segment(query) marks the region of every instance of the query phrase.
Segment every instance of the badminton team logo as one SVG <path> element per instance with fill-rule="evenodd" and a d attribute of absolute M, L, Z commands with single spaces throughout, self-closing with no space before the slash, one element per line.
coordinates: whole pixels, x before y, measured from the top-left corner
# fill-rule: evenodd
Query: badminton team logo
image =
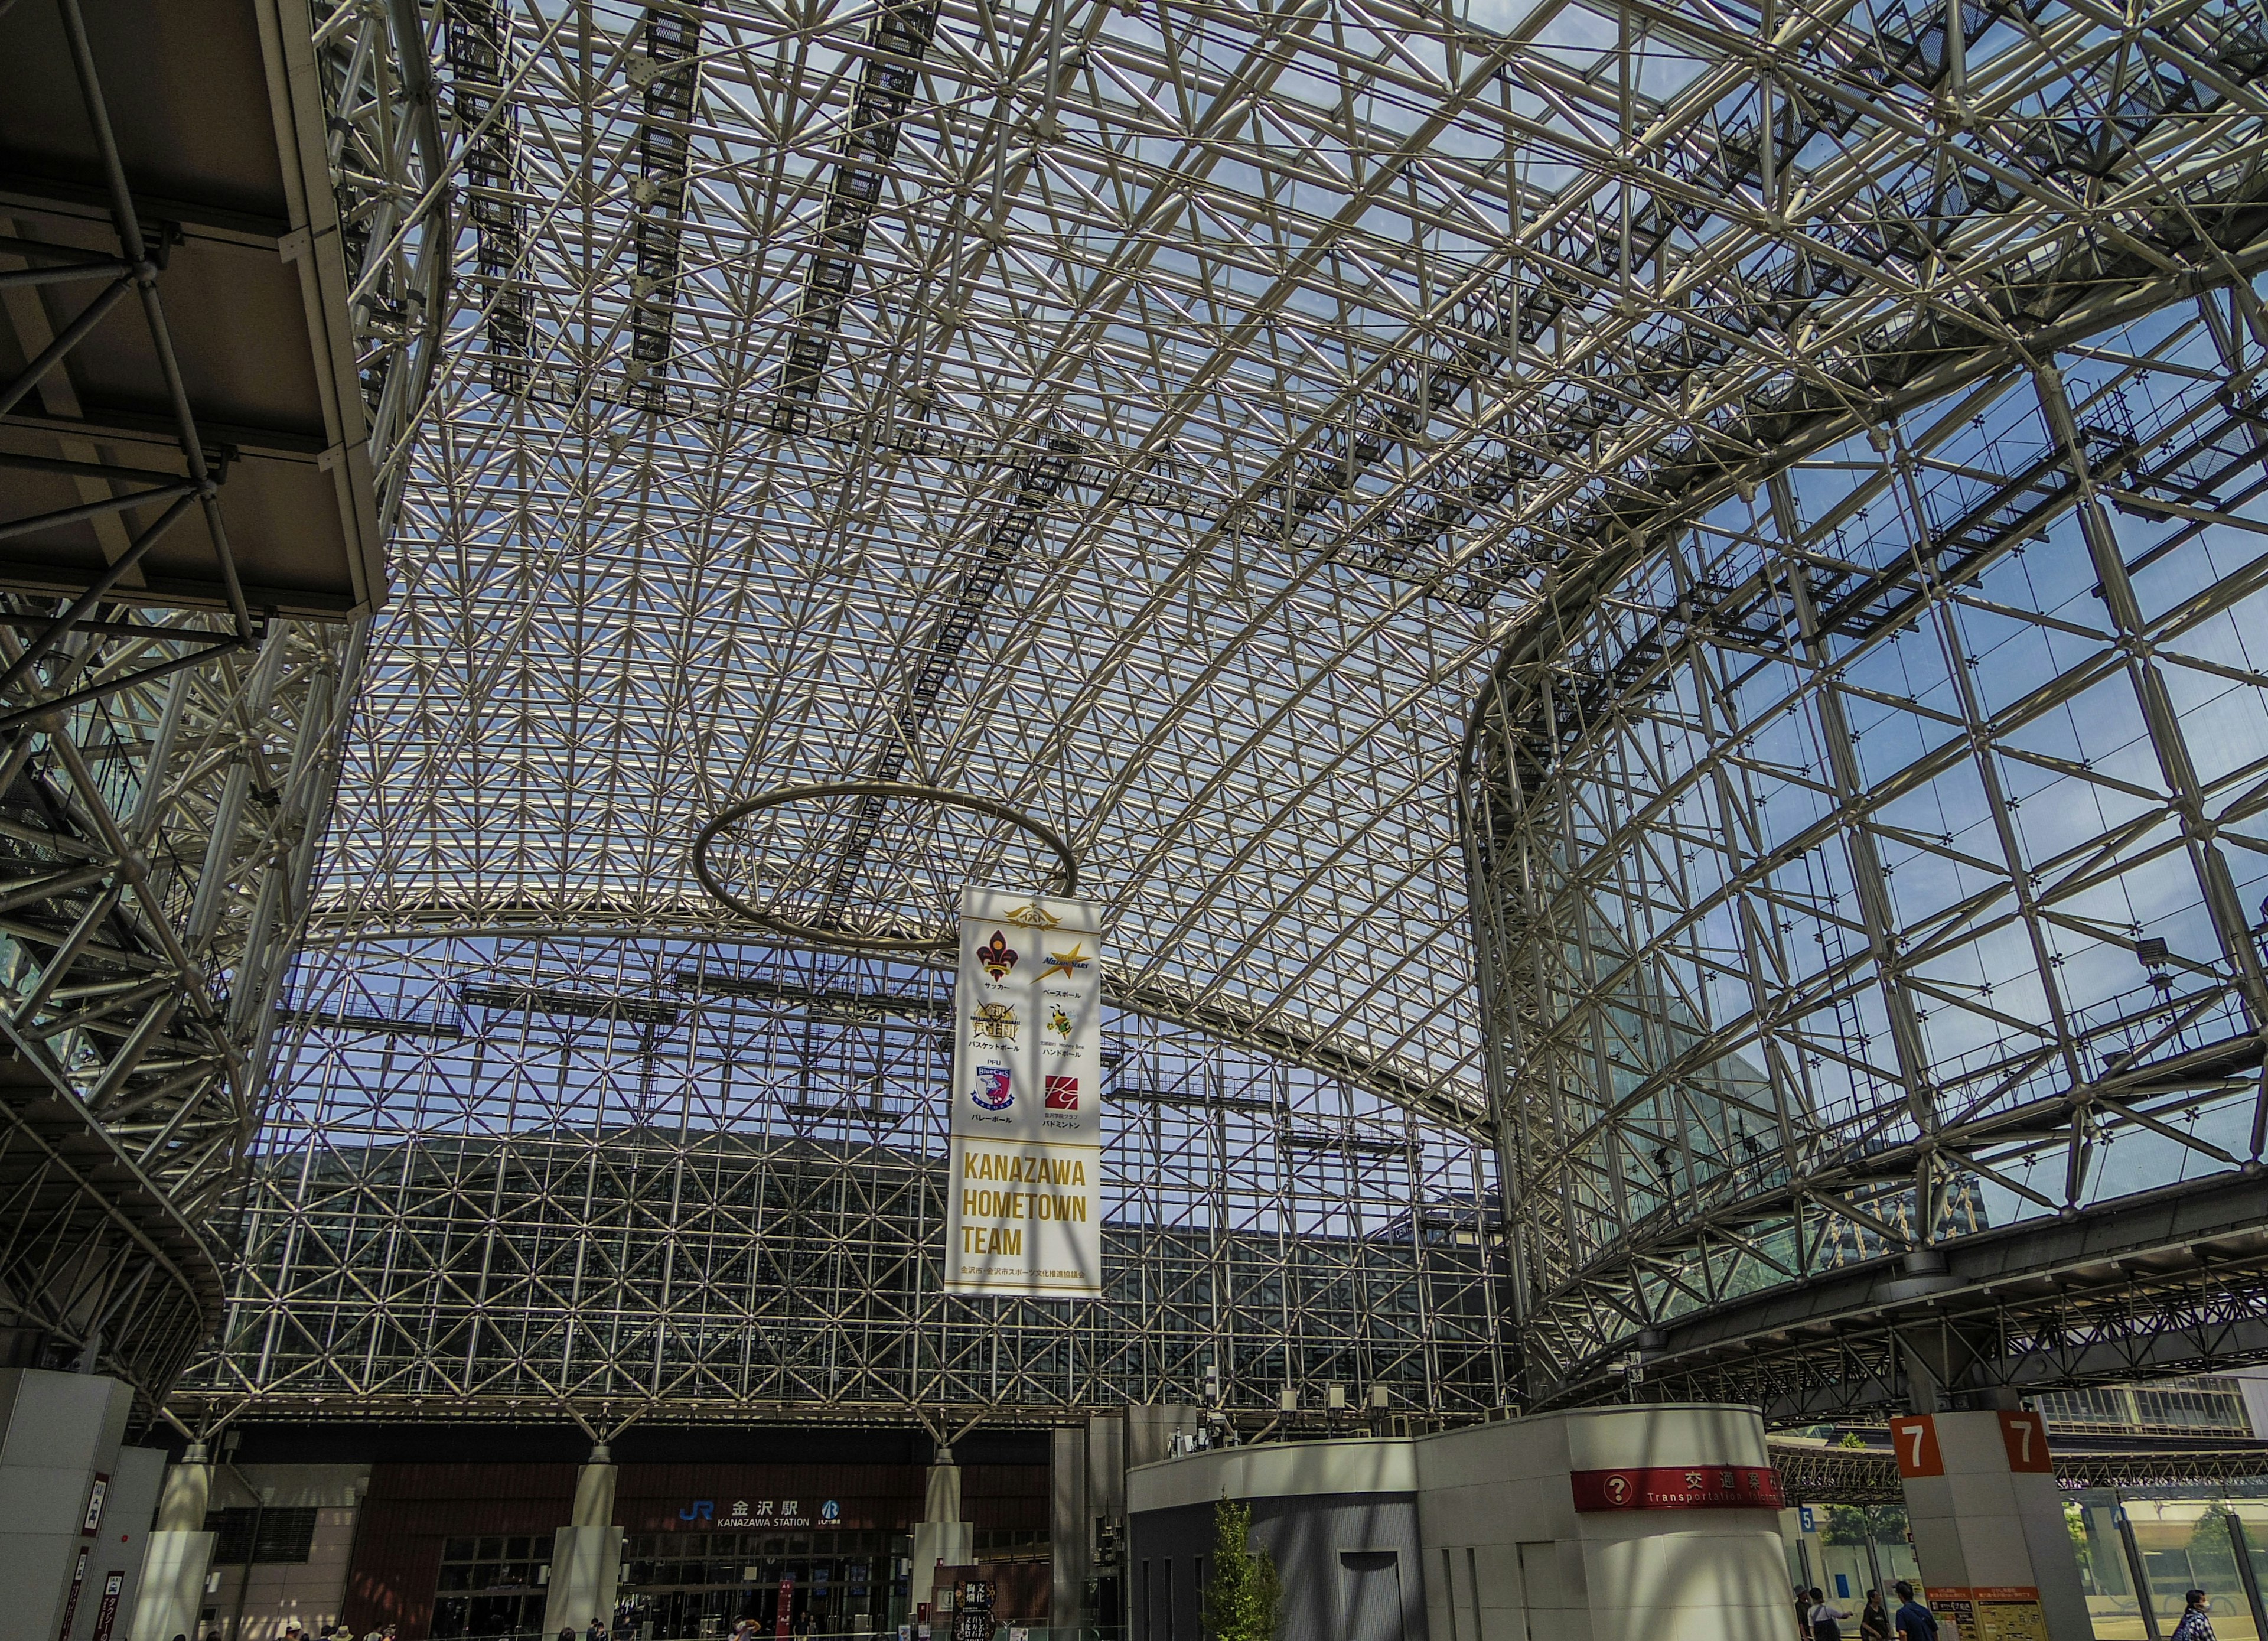
<path fill-rule="evenodd" d="M 979 1107 L 990 1111 L 1004 1111 L 1012 1106 L 1012 1070 L 1006 1067 L 987 1067 L 977 1070 L 978 1085 L 972 1093 L 971 1098 Z"/>
<path fill-rule="evenodd" d="M 1047 1075 L 1044 1080 L 1044 1106 L 1046 1109 L 1058 1111 L 1076 1111 L 1079 1109 L 1079 1085 L 1077 1077 L 1060 1075 Z"/>

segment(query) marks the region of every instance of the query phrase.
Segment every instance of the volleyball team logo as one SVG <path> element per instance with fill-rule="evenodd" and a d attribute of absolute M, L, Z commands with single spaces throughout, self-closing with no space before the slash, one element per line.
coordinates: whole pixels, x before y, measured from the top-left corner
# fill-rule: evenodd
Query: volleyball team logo
<path fill-rule="evenodd" d="M 980 1107 L 989 1111 L 1005 1111 L 1012 1105 L 1012 1071 L 1006 1067 L 985 1067 L 977 1070 L 978 1086 L 971 1093 L 972 1100 Z"/>

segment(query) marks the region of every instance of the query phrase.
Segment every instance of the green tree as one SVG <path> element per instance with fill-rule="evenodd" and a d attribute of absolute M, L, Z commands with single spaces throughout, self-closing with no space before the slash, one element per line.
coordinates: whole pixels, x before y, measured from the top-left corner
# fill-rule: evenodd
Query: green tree
<path fill-rule="evenodd" d="M 2200 1586 L 2224 1593 L 2240 1588 L 2228 1521 L 2235 1512 L 2225 1503 L 2215 1502 L 2195 1522 L 2186 1548 L 2190 1574 Z"/>
<path fill-rule="evenodd" d="M 1898 1543 L 1906 1541 L 1908 1522 L 1902 1505 L 1883 1505 L 1862 1508 L 1845 1505 L 1826 1505 L 1825 1520 L 1821 1531 L 1822 1542 L 1832 1545 L 1858 1546 L 1872 1541 L 1879 1544 Z"/>
<path fill-rule="evenodd" d="M 1277 1641 L 1281 1593 L 1280 1577 L 1270 1555 L 1250 1545 L 1251 1512 L 1249 1506 L 1223 1498 L 1215 1507 L 1215 1539 L 1212 1564 L 1202 1593 L 1201 1628 L 1207 1641 Z"/>

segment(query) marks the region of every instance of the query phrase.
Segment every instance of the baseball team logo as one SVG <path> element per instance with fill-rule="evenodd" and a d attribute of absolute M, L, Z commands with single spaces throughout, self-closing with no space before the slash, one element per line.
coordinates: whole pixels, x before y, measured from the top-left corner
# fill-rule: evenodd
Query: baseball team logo
<path fill-rule="evenodd" d="M 1074 1111 L 1079 1110 L 1079 1090 L 1078 1078 L 1064 1075 L 1047 1075 L 1044 1080 L 1044 1106 L 1047 1110 Z"/>
<path fill-rule="evenodd" d="M 1012 1105 L 1012 1071 L 1006 1067 L 989 1067 L 977 1070 L 978 1085 L 970 1096 L 978 1107 L 990 1111 L 1005 1110 Z"/>

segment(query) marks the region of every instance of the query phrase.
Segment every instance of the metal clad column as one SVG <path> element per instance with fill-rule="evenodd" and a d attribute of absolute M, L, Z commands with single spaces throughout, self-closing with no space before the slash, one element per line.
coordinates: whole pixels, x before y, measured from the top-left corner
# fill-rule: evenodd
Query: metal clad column
<path fill-rule="evenodd" d="M 571 1523 L 556 1534 L 544 1627 L 547 1636 L 569 1629 L 581 1634 L 594 1618 L 612 1630 L 622 1552 L 623 1531 L 613 1522 L 617 1473 L 606 1444 L 594 1446 L 590 1460 L 578 1473 Z"/>
<path fill-rule="evenodd" d="M 1078 1625 L 1092 1568 L 1091 1541 L 1093 1521 L 1088 1502 L 1086 1428 L 1082 1425 L 1058 1427 L 1052 1431 L 1049 1533 L 1052 1561 L 1049 1626 L 1051 1632 L 1069 1633 Z"/>
<path fill-rule="evenodd" d="M 926 1476 L 924 1519 L 915 1529 L 909 1603 L 914 1610 L 932 1601 L 937 1564 L 966 1565 L 974 1560 L 973 1526 L 963 1519 L 960 1469 L 950 1448 L 939 1447 Z"/>
<path fill-rule="evenodd" d="M 213 1468 L 207 1446 L 193 1442 L 166 1475 L 156 1519 L 144 1556 L 143 1579 L 129 1635 L 169 1641 L 172 1637 L 200 1635 L 199 1619 L 217 1536 L 204 1528 L 210 1505 Z"/>

